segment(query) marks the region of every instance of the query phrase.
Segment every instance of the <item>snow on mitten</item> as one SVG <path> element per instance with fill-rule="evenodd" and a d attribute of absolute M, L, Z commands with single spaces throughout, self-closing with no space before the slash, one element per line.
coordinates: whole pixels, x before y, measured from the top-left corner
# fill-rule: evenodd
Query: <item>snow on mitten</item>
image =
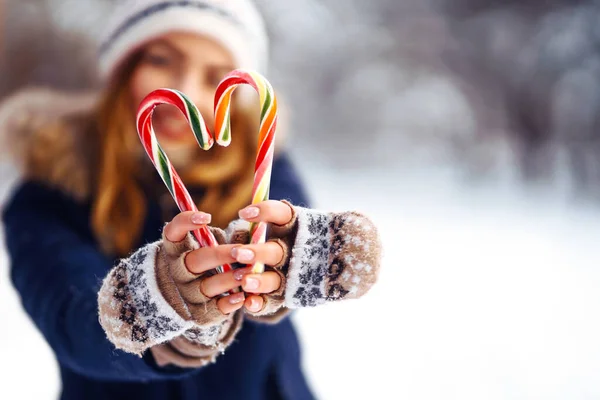
<path fill-rule="evenodd" d="M 168 362 L 167 353 L 175 351 L 189 357 L 200 357 L 204 360 L 195 360 L 196 364 L 214 360 L 217 354 L 231 343 L 242 322 L 238 312 L 224 316 L 217 307 L 217 298 L 211 299 L 203 295 L 199 289 L 199 281 L 212 273 L 208 272 L 200 275 L 190 273 L 184 264 L 185 256 L 190 252 L 200 247 L 189 233 L 183 241 L 174 243 L 164 239 L 144 246 L 127 259 L 123 259 L 105 278 L 98 297 L 100 322 L 110 340 L 116 347 L 128 352 L 140 355 L 147 349 L 166 342 L 168 346 L 159 347 L 153 353 L 159 364 Z M 224 242 L 223 231 L 211 227 L 212 232 L 220 243 Z M 185 352 L 190 349 L 192 344 L 195 351 Z"/>
<path fill-rule="evenodd" d="M 358 298 L 364 295 L 376 281 L 380 267 L 382 248 L 377 229 L 370 219 L 360 213 L 354 212 L 333 213 L 293 206 L 288 202 L 284 201 L 292 210 L 292 219 L 284 226 L 271 225 L 267 240 L 279 242 L 284 251 L 284 258 L 278 265 L 267 266 L 265 270 L 276 271 L 283 282 L 278 290 L 267 295 L 263 295 L 264 305 L 260 312 L 252 313 L 246 310 L 247 314 L 258 317 L 265 322 L 276 322 L 287 313 L 287 309 L 316 306 L 329 301 Z M 228 234 L 230 243 L 235 243 L 234 236 L 243 237 L 240 229 L 230 225 Z"/>

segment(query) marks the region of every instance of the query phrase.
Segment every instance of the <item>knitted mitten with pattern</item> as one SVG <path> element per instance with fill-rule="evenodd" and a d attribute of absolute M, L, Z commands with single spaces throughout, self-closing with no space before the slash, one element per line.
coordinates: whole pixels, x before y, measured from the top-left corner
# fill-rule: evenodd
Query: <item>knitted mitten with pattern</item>
<path fill-rule="evenodd" d="M 118 348 L 140 355 L 147 349 L 152 348 L 153 354 L 159 364 L 173 363 L 179 365 L 201 366 L 211 361 L 231 343 L 240 327 L 242 311 L 225 316 L 218 310 L 215 298 L 206 298 L 199 289 L 199 281 L 211 273 L 196 275 L 188 271 L 184 263 L 186 254 L 199 247 L 193 236 L 189 235 L 181 243 L 171 243 L 164 239 L 141 248 L 129 258 L 122 260 L 107 276 L 99 293 L 99 307 L 100 321 L 108 337 Z M 290 309 L 315 306 L 330 301 L 358 298 L 367 292 L 376 281 L 380 266 L 381 245 L 377 229 L 368 218 L 356 212 L 331 213 L 287 205 L 292 208 L 292 219 L 284 226 L 270 226 L 269 240 L 278 242 L 284 250 L 284 257 L 278 265 L 266 266 L 267 270 L 275 271 L 282 279 L 279 289 L 263 296 L 264 304 L 263 309 L 255 313 L 246 312 L 248 317 L 270 323 L 278 322 Z M 225 232 L 211 227 L 219 243 L 246 243 L 249 236 L 247 222 L 235 220 Z"/>
<path fill-rule="evenodd" d="M 216 298 L 206 298 L 199 289 L 199 281 L 212 273 L 196 275 L 188 271 L 184 261 L 187 254 L 200 246 L 189 233 L 183 241 L 174 243 L 164 239 L 143 247 L 128 258 L 122 260 L 105 278 L 98 296 L 100 321 L 110 341 L 117 347 L 125 351 L 140 355 L 148 348 L 152 348 L 154 357 L 159 365 L 170 363 L 189 366 L 200 366 L 212 361 L 232 342 L 241 325 L 242 314 L 238 312 L 227 315 L 222 314 L 217 307 Z M 222 229 L 210 228 L 220 244 L 225 242 Z"/>
<path fill-rule="evenodd" d="M 331 213 L 293 206 L 285 201 L 292 208 L 292 218 L 285 226 L 270 225 L 269 240 L 278 242 L 284 250 L 284 258 L 277 266 L 266 266 L 266 270 L 277 272 L 283 282 L 278 290 L 263 297 L 265 301 L 262 311 L 255 313 L 245 312 L 265 322 L 277 322 L 291 309 L 316 306 L 326 302 L 360 298 L 376 283 L 380 266 L 382 249 L 377 227 L 365 216 L 356 212 Z M 228 229 L 227 239 L 232 242 L 236 242 L 247 233 L 248 225 L 236 220 Z"/>

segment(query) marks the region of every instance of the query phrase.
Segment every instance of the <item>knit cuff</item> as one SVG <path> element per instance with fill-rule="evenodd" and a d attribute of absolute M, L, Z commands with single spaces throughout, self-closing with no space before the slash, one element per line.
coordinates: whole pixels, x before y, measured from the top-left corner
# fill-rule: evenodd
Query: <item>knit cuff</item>
<path fill-rule="evenodd" d="M 108 338 L 116 347 L 135 354 L 140 355 L 147 349 L 172 339 L 195 327 L 209 331 L 231 319 L 232 315 L 225 315 L 217 308 L 217 300 L 205 297 L 200 290 L 200 282 L 203 276 L 194 274 L 188 271 L 185 265 L 185 256 L 200 246 L 189 233 L 184 240 L 174 243 L 164 239 L 141 248 L 130 257 L 122 260 L 107 276 L 98 295 L 99 313 L 100 322 Z M 223 238 L 220 232 L 212 232 Z"/>
<path fill-rule="evenodd" d="M 238 311 L 231 314 L 229 318 L 221 323 L 206 329 L 195 327 L 187 331 L 183 334 L 183 338 L 197 350 L 200 349 L 209 349 L 213 351 L 221 352 L 233 342 L 242 325 L 242 311 Z M 183 347 L 181 350 L 184 351 Z"/>
<path fill-rule="evenodd" d="M 242 324 L 242 312 L 236 312 L 229 320 L 208 330 L 196 328 L 192 328 L 181 335 L 166 343 L 153 347 L 151 350 L 156 362 L 160 366 L 173 365 L 185 368 L 198 368 L 215 362 L 217 358 L 233 341 L 240 329 Z"/>
<path fill-rule="evenodd" d="M 207 365 L 215 361 L 217 354 L 209 354 L 205 356 L 197 357 L 190 357 L 183 354 L 170 342 L 155 346 L 150 349 L 156 363 L 160 367 L 164 367 L 170 365 L 174 365 L 183 368 L 199 368 Z"/>
<path fill-rule="evenodd" d="M 140 355 L 149 348 L 172 339 L 194 326 L 193 321 L 188 321 L 181 317 L 163 296 L 159 288 L 155 273 L 156 256 L 158 252 L 160 241 L 143 247 L 137 251 L 129 258 L 121 260 L 117 266 L 113 268 L 104 280 L 98 295 L 99 313 L 99 320 L 108 338 L 116 347 L 128 352 Z"/>
<path fill-rule="evenodd" d="M 375 225 L 365 216 L 356 212 L 328 213 L 299 207 L 295 207 L 297 218 L 296 234 L 288 267 L 285 297 L 285 305 L 289 308 L 294 308 L 316 306 L 331 301 L 361 297 L 372 287 L 377 278 L 381 260 L 381 242 Z"/>

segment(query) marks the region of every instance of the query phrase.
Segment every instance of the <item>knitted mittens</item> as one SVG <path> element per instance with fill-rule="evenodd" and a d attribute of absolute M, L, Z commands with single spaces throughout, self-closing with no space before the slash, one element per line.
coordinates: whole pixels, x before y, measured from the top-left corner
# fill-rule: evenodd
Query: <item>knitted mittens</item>
<path fill-rule="evenodd" d="M 189 273 L 183 262 L 186 253 L 199 247 L 189 234 L 187 239 L 177 244 L 161 241 L 145 246 L 130 257 L 121 261 L 106 277 L 99 295 L 100 321 L 108 337 L 118 348 L 138 354 L 154 346 L 153 353 L 158 359 L 156 350 L 162 350 L 167 345 L 176 350 L 189 349 L 190 341 L 194 344 L 195 354 L 210 354 L 200 361 L 211 359 L 232 341 L 240 325 L 241 311 L 225 317 L 216 306 L 216 299 L 208 299 L 199 292 L 197 280 L 203 277 Z M 376 226 L 366 217 L 356 212 L 330 213 L 292 206 L 288 203 L 293 211 L 293 218 L 285 226 L 270 226 L 269 240 L 277 241 L 285 251 L 281 264 L 265 268 L 279 273 L 282 283 L 279 289 L 263 297 L 265 301 L 262 311 L 248 315 L 267 322 L 276 322 L 291 308 L 316 306 L 325 302 L 362 297 L 376 281 L 380 265 L 381 245 Z M 225 231 L 212 229 L 220 243 L 242 243 L 248 239 L 248 224 L 243 221 L 236 221 Z M 156 346 L 167 341 L 165 346 Z"/>
<path fill-rule="evenodd" d="M 117 347 L 128 352 L 140 355 L 147 349 L 183 335 L 195 348 L 193 352 L 183 353 L 191 358 L 195 354 L 202 354 L 206 360 L 211 360 L 220 352 L 231 343 L 241 324 L 241 316 L 239 312 L 224 316 L 217 308 L 216 300 L 205 297 L 198 288 L 198 280 L 209 273 L 196 275 L 189 272 L 184 263 L 185 256 L 191 251 L 200 247 L 189 233 L 183 241 L 175 243 L 163 240 L 144 246 L 127 259 L 123 259 L 105 278 L 98 296 L 100 321 L 110 341 Z M 182 338 L 169 344 L 178 347 L 180 354 L 185 347 L 189 348 L 190 343 L 182 343 Z M 221 230 L 213 229 L 213 233 L 221 245 L 225 242 Z M 176 348 L 160 348 L 162 354 Z"/>
<path fill-rule="evenodd" d="M 270 225 L 269 240 L 277 241 L 284 249 L 284 260 L 277 266 L 266 267 L 266 270 L 276 271 L 282 280 L 279 290 L 263 296 L 265 302 L 262 310 L 257 313 L 245 312 L 262 318 L 266 322 L 275 322 L 285 315 L 285 309 L 317 306 L 328 301 L 359 298 L 370 289 L 377 279 L 381 257 L 381 245 L 377 230 L 373 223 L 365 216 L 355 212 L 329 213 L 294 206 L 284 201 L 293 209 L 292 218 L 285 226 Z"/>

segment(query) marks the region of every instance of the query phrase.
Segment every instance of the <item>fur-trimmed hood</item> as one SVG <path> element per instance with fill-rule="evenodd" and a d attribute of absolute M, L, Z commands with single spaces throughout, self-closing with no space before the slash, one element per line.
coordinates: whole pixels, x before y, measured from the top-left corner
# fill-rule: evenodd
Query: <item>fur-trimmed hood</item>
<path fill-rule="evenodd" d="M 97 92 L 62 92 L 46 88 L 27 88 L 12 95 L 0 102 L 0 159 L 5 160 L 16 167 L 19 177 L 35 179 L 66 191 L 77 198 L 83 198 L 89 194 L 89 172 L 84 158 L 85 148 L 78 127 L 72 121 L 78 117 L 91 116 L 98 99 Z M 58 133 L 58 130 L 44 130 L 40 128 L 55 124 L 63 124 L 65 128 Z"/>

